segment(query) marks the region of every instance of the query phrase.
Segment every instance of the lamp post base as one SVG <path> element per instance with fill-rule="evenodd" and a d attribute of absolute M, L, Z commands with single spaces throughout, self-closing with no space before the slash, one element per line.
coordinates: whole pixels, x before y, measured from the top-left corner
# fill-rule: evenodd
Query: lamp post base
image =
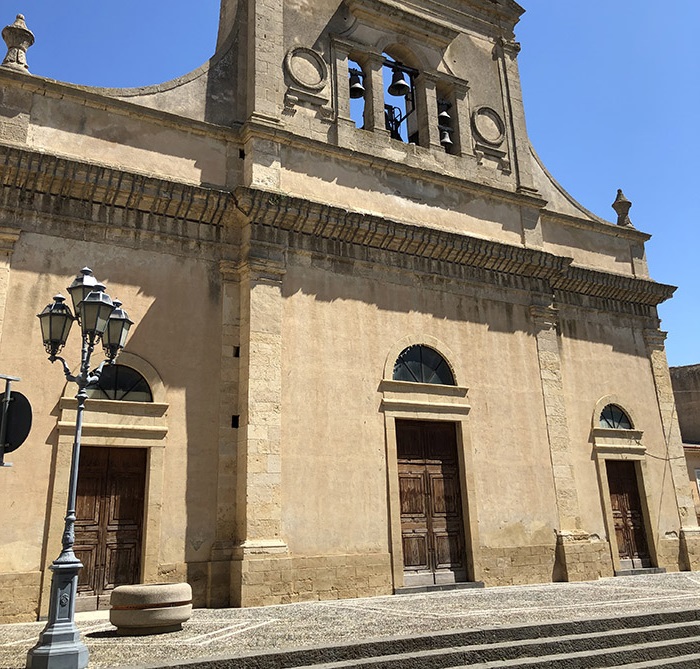
<path fill-rule="evenodd" d="M 83 565 L 73 556 L 67 559 L 62 555 L 51 565 L 52 573 L 49 617 L 46 626 L 40 635 L 38 643 L 28 652 L 26 668 L 31 669 L 83 669 L 87 667 L 89 654 L 86 646 L 80 639 L 80 633 L 74 622 L 75 600 L 77 590 L 78 574 Z"/>

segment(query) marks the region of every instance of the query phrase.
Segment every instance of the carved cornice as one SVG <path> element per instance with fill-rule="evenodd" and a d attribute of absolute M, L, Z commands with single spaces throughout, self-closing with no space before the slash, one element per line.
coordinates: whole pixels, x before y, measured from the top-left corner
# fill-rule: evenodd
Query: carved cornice
<path fill-rule="evenodd" d="M 495 36 L 505 28 L 512 30 L 524 10 L 512 0 L 500 3 L 469 0 L 450 4 L 436 0 L 424 0 L 419 4 L 405 1 L 399 2 L 395 0 L 346 0 L 347 5 L 354 16 L 370 25 L 397 32 L 402 35 L 406 35 L 423 43 L 428 42 L 439 47 L 448 45 L 461 31 L 472 30 L 487 35 Z"/>
<path fill-rule="evenodd" d="M 675 291 L 675 287 L 659 283 L 649 280 L 609 273 L 573 266 L 569 266 L 566 271 L 554 280 L 552 284 L 553 288 L 564 291 L 573 292 L 600 298 L 631 302 L 655 306 L 671 297 Z"/>
<path fill-rule="evenodd" d="M 418 227 L 367 214 L 347 210 L 307 200 L 265 191 L 241 188 L 235 190 L 236 206 L 252 223 L 283 230 L 427 258 L 529 277 L 553 279 L 569 267 L 571 259 L 538 251 L 425 227 Z"/>
<path fill-rule="evenodd" d="M 438 48 L 444 48 L 452 42 L 460 33 L 459 27 L 441 17 L 436 13 L 427 12 L 425 6 L 422 11 L 405 3 L 400 3 L 393 0 L 347 0 L 346 5 L 355 18 L 364 24 L 379 27 L 385 30 L 404 34 L 413 39 L 428 43 Z"/>
<path fill-rule="evenodd" d="M 576 294 L 593 299 L 637 305 L 641 316 L 651 315 L 644 307 L 653 307 L 674 295 L 675 287 L 643 279 L 572 266 L 572 259 L 534 250 L 430 228 L 411 225 L 281 194 L 240 187 L 234 193 L 237 207 L 255 227 L 261 226 L 279 231 L 283 231 L 317 240 L 331 240 L 337 244 L 351 244 L 431 260 L 546 281 L 554 292 Z"/>
<path fill-rule="evenodd" d="M 641 304 L 636 302 L 623 302 L 618 300 L 601 298 L 579 293 L 558 290 L 554 290 L 554 301 L 561 306 L 567 306 L 586 310 L 601 311 L 612 311 L 648 321 L 657 317 L 656 306 L 654 305 Z"/>
<path fill-rule="evenodd" d="M 560 296 L 576 296 L 576 300 L 612 301 L 643 316 L 654 316 L 649 310 L 673 295 L 674 287 L 647 280 L 571 266 L 571 258 L 432 228 L 413 225 L 277 193 L 241 187 L 232 192 L 170 181 L 8 146 L 0 145 L 0 207 L 21 223 L 21 228 L 49 234 L 66 234 L 66 230 L 45 226 L 45 221 L 71 220 L 112 230 L 119 228 L 183 241 L 186 253 L 205 244 L 220 258 L 239 258 L 240 239 L 228 239 L 224 233 L 237 236 L 241 219 L 248 219 L 249 248 L 242 254 L 264 274 L 279 276 L 283 271 L 285 246 L 307 250 L 317 247 L 327 254 L 361 259 L 394 256 L 396 266 L 438 276 L 471 279 L 528 290 L 546 288 Z M 0 228 L 0 253 L 10 252 L 20 230 Z"/>
<path fill-rule="evenodd" d="M 113 168 L 37 152 L 0 145 L 0 186 L 20 191 L 25 195 L 35 193 L 100 204 L 112 208 L 139 211 L 168 218 L 217 226 L 222 224 L 230 198 L 230 193 L 123 171 Z"/>
<path fill-rule="evenodd" d="M 663 351 L 665 346 L 665 341 L 667 337 L 667 332 L 657 329 L 653 329 L 649 328 L 644 330 L 643 336 L 648 349 L 651 351 Z"/>

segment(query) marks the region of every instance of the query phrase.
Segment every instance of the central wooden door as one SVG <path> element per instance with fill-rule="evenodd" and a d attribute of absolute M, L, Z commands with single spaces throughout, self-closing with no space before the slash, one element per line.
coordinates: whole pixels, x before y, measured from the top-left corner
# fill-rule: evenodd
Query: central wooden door
<path fill-rule="evenodd" d="M 634 462 L 607 460 L 606 464 L 615 532 L 622 569 L 631 569 L 647 567 L 651 566 L 645 529 L 644 518 L 640 499 Z"/>
<path fill-rule="evenodd" d="M 146 449 L 85 447 L 80 452 L 76 514 L 75 553 L 84 566 L 79 575 L 78 590 L 81 609 L 101 608 L 107 604 L 111 590 L 117 585 L 138 583 L 140 578 L 140 566 L 146 470 Z"/>
<path fill-rule="evenodd" d="M 467 581 L 465 537 L 462 510 L 456 431 L 454 423 L 397 420 L 396 425 L 402 540 L 405 587 Z"/>

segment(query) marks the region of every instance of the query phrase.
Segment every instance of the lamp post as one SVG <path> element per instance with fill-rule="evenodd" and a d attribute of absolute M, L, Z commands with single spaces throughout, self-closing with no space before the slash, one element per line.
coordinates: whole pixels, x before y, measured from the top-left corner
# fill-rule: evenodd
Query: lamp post
<path fill-rule="evenodd" d="M 39 315 L 44 346 L 51 362 L 60 361 L 67 380 L 78 385 L 75 436 L 72 453 L 67 506 L 61 553 L 51 564 L 52 575 L 48 621 L 36 645 L 28 652 L 27 667 L 33 669 L 83 669 L 88 664 L 88 651 L 75 624 L 75 602 L 79 571 L 83 566 L 74 551 L 78 471 L 83 415 L 88 387 L 98 381 L 105 363 L 113 364 L 124 344 L 132 322 L 118 301 L 113 301 L 105 291 L 105 286 L 99 283 L 90 269 L 85 267 L 68 288 L 73 304 L 74 316 L 62 295 L 56 295 Z M 65 360 L 58 355 L 64 346 L 74 320 L 80 324 L 82 341 L 80 371 L 76 376 L 72 374 Z M 90 360 L 96 346 L 101 339 L 106 358 L 95 370 L 90 371 Z"/>

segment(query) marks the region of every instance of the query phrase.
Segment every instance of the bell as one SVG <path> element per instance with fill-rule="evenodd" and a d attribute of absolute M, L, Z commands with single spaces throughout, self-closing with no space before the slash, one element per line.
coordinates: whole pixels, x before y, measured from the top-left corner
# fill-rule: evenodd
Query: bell
<path fill-rule="evenodd" d="M 404 72 L 395 68 L 393 70 L 392 81 L 387 90 L 390 95 L 398 97 L 406 97 L 411 91 L 411 85 L 406 79 Z"/>
<path fill-rule="evenodd" d="M 437 104 L 439 108 L 438 118 L 438 122 L 442 125 L 449 125 L 451 121 L 451 117 L 448 111 L 450 104 L 445 102 L 441 102 Z"/>
<path fill-rule="evenodd" d="M 446 150 L 453 145 L 453 140 L 452 142 L 450 130 L 443 128 L 440 134 L 440 143 Z"/>
<path fill-rule="evenodd" d="M 349 78 L 349 94 L 351 99 L 359 99 L 364 97 L 365 93 L 365 89 L 362 83 L 361 78 L 361 74 L 356 70 L 351 70 Z"/>

